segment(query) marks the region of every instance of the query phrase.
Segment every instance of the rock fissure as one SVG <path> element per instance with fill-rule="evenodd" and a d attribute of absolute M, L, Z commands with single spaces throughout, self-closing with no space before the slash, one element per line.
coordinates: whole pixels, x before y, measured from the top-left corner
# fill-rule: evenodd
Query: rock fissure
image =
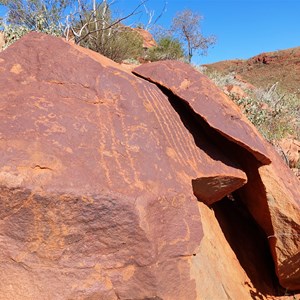
<path fill-rule="evenodd" d="M 251 221 L 252 226 L 261 228 L 254 232 L 251 237 L 252 248 L 257 252 L 257 259 L 254 259 L 253 265 L 250 258 L 245 257 L 241 259 L 241 264 L 258 289 L 263 293 L 269 293 L 273 295 L 279 295 L 282 293 L 277 291 L 282 290 L 279 285 L 270 249 L 268 245 L 268 236 L 274 235 L 271 216 L 267 201 L 267 197 L 259 175 L 258 170 L 262 165 L 253 154 L 244 147 L 227 138 L 217 130 L 213 128 L 200 116 L 194 111 L 187 101 L 179 97 L 166 87 L 149 79 L 134 73 L 137 76 L 156 84 L 161 91 L 167 96 L 170 103 L 175 111 L 177 112 L 188 131 L 193 135 L 196 145 L 203 150 L 214 159 L 221 159 L 215 155 L 215 149 L 221 150 L 224 155 L 222 157 L 224 164 L 230 162 L 234 167 L 239 166 L 247 175 L 248 183 L 242 184 L 226 194 L 230 197 L 231 193 L 235 194 L 235 202 L 241 202 L 246 213 L 250 215 L 253 221 Z M 213 178 L 205 178 L 206 183 L 198 185 L 199 179 L 191 179 L 193 191 L 196 197 L 202 202 L 201 195 L 207 193 L 206 187 L 213 185 L 220 187 L 222 183 L 216 180 L 215 184 Z M 253 181 L 257 185 L 256 187 L 261 191 L 259 201 L 255 200 L 255 195 L 248 197 L 242 197 L 245 189 L 247 194 L 249 189 L 247 185 L 253 185 Z M 227 239 L 235 253 L 239 257 L 241 252 L 245 254 L 247 250 L 241 238 L 236 240 L 240 244 L 241 250 L 232 245 L 230 238 Z M 265 260 L 261 259 L 260 254 L 255 247 L 257 240 L 261 240 L 260 243 L 264 245 L 259 248 L 265 257 Z M 218 206 L 218 201 L 202 201 L 206 204 L 211 207 Z M 240 218 L 240 222 L 234 225 L 238 227 L 244 227 L 243 222 L 249 222 Z M 219 216 L 218 221 L 222 229 L 227 226 L 232 225 L 225 225 Z M 259 269 L 261 264 L 264 269 L 265 274 L 261 275 Z M 231 219 L 223 218 L 230 224 L 233 223 Z M 249 272 L 249 265 L 251 265 L 252 270 Z M 277 256 L 273 252 L 273 258 Z M 225 179 L 230 181 L 230 177 Z M 199 181 L 203 183 L 203 178 Z M 263 235 L 260 230 L 264 231 Z M 264 216 L 262 219 L 260 215 Z"/>
<path fill-rule="evenodd" d="M 226 197 L 220 201 L 213 204 L 212 208 L 226 239 L 234 252 L 239 262 L 251 280 L 253 285 L 259 293 L 274 296 L 279 296 L 284 294 L 284 291 L 279 284 L 275 269 L 275 266 L 266 235 L 262 228 L 258 225 L 256 221 L 249 211 L 247 207 L 236 193 L 233 193 L 234 202 L 233 200 Z"/>
<path fill-rule="evenodd" d="M 289 290 L 299 288 L 299 255 L 297 238 L 299 219 L 299 192 L 292 176 L 251 124 L 213 83 L 189 66 L 178 62 L 161 62 L 148 64 L 138 67 L 138 71 L 170 90 L 173 94 L 166 94 L 154 84 L 139 78 L 98 54 L 51 36 L 31 32 L 0 54 L 1 114 L 0 135 L 6 142 L 0 145 L 0 179 L 2 187 L 0 195 L 0 298 L 22 300 L 28 295 L 30 299 L 154 299 L 155 295 L 165 300 L 224 299 L 265 299 L 276 294 L 276 280 L 268 246 L 268 240 L 280 284 Z M 46 124 L 33 130 L 37 120 L 44 120 L 58 115 L 65 129 L 49 135 Z M 93 102 L 103 101 L 105 105 L 87 105 L 86 100 Z M 32 267 L 28 269 L 13 261 L 11 257 Z M 59 82 L 51 85 L 47 80 Z M 294 234 L 282 236 L 281 232 Z"/>
<path fill-rule="evenodd" d="M 49 167 L 46 166 L 36 165 L 33 167 L 32 168 L 32 169 L 36 169 L 45 170 L 53 171 L 53 169 Z"/>
<path fill-rule="evenodd" d="M 215 144 L 216 139 L 226 140 L 220 133 L 209 126 L 205 120 L 195 113 L 188 103 L 183 99 L 174 94 L 171 90 L 159 84 L 156 84 L 163 94 L 167 96 L 169 102 L 180 118 L 183 124 L 191 135 L 192 135 L 196 146 L 203 151 L 214 161 L 220 161 L 225 165 L 235 169 L 242 170 L 236 158 L 233 156 L 229 157 L 222 154 L 228 152 L 223 149 L 219 151 Z M 240 178 L 224 174 L 220 174 L 213 176 L 202 176 L 198 178 L 191 179 L 194 195 L 200 200 L 209 205 L 220 200 L 225 196 L 242 187 L 247 182 L 247 178 Z M 147 80 L 139 75 L 134 73 L 137 76 Z M 229 144 L 235 144 L 228 140 Z M 238 148 L 241 147 L 237 145 Z"/>

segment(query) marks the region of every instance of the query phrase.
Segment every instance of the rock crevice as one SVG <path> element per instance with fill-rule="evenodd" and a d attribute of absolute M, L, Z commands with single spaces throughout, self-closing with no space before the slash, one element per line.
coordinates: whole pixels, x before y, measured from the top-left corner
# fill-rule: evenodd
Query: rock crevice
<path fill-rule="evenodd" d="M 289 290 L 298 288 L 299 276 L 297 269 L 299 242 L 294 238 L 280 235 L 282 231 L 295 237 L 299 232 L 299 193 L 292 175 L 268 145 L 235 106 L 208 80 L 187 65 L 177 62 L 163 62 L 147 64 L 134 70 L 159 86 L 137 77 L 117 64 L 94 52 L 70 44 L 59 38 L 32 32 L 0 53 L 0 188 L 0 300 L 65 299 L 162 299 L 167 300 L 226 299 L 252 299 L 253 295 L 265 299 L 269 295 L 275 295 L 273 280 L 274 268 L 267 264 L 263 265 L 264 273 L 258 278 L 255 270 L 262 257 L 255 252 L 252 264 L 247 257 L 257 239 L 262 253 L 269 262 L 266 245 L 268 241 L 280 285 Z M 243 243 L 243 230 L 252 238 Z M 49 84 L 49 80 L 55 82 L 67 84 Z"/>
<path fill-rule="evenodd" d="M 300 276 L 299 261 L 300 243 L 294 243 L 294 236 L 298 236 L 300 231 L 300 223 L 299 208 L 300 194 L 298 182 L 291 172 L 278 157 L 274 150 L 259 134 L 249 121 L 243 120 L 241 113 L 236 109 L 229 110 L 227 101 L 221 102 L 224 97 L 220 92 L 209 90 L 204 84 L 208 79 L 186 64 L 167 61 L 159 64 L 155 63 L 141 66 L 134 69 L 133 73 L 155 84 L 167 95 L 170 102 L 180 116 L 184 124 L 193 135 L 197 146 L 206 149 L 203 145 L 197 142 L 204 132 L 207 140 L 220 152 L 231 161 L 235 161 L 247 175 L 247 183 L 233 190 L 257 223 L 264 232 L 264 240 L 269 243 L 275 266 L 275 271 L 282 286 L 291 290 L 299 289 Z M 193 180 L 194 194 L 201 201 L 209 206 L 219 199 L 212 200 L 203 198 L 197 191 L 194 184 L 199 180 Z M 281 236 L 281 227 L 293 232 L 288 239 Z M 200 185 L 200 190 L 207 194 L 205 186 L 210 184 L 214 185 L 214 180 L 208 180 L 206 185 Z M 289 203 L 284 212 L 279 212 L 282 208 L 282 201 Z M 267 237 L 275 234 L 277 240 L 272 241 Z M 229 123 L 235 128 L 236 132 L 231 131 Z M 219 112 L 214 105 L 219 102 Z M 282 172 L 286 174 L 287 178 L 283 180 Z M 244 131 L 237 137 L 242 127 Z M 294 261 L 294 268 L 291 263 L 286 261 Z M 292 181 L 296 186 L 291 186 Z M 196 118 L 197 122 L 192 123 Z M 241 121 L 245 125 L 240 125 Z"/>

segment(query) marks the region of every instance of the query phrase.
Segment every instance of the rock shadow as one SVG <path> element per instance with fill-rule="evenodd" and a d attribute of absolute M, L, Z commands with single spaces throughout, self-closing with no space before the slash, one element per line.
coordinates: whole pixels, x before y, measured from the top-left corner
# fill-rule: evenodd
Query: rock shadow
<path fill-rule="evenodd" d="M 234 157 L 229 157 L 225 155 L 223 149 L 220 152 L 220 148 L 215 144 L 215 140 L 221 140 L 221 144 L 225 139 L 227 142 L 227 139 L 219 133 L 219 132 L 208 125 L 208 123 L 192 109 L 186 101 L 182 99 L 166 88 L 162 86 L 158 85 L 158 87 L 168 98 L 169 102 L 173 108 L 179 116 L 183 124 L 193 137 L 195 142 L 196 146 L 202 150 L 211 158 L 216 161 L 220 161 L 226 165 L 232 167 L 241 169 L 237 161 Z M 228 143 L 235 144 L 229 140 Z"/>
<path fill-rule="evenodd" d="M 279 296 L 284 295 L 284 290 L 280 285 L 276 276 L 274 264 L 267 238 L 264 232 L 256 222 L 248 210 L 246 206 L 238 197 L 235 193 L 232 196 L 223 198 L 222 200 L 215 203 L 211 206 L 213 210 L 226 239 L 234 252 L 240 264 L 250 279 L 256 291 L 251 290 L 251 295 L 253 299 L 263 299 L 266 295 L 275 296 Z"/>
<path fill-rule="evenodd" d="M 210 206 L 214 211 L 217 220 L 230 246 L 234 252 L 242 267 L 251 281 L 251 284 L 244 282 L 252 288 L 250 294 L 253 299 L 265 299 L 266 295 L 273 296 L 280 296 L 285 295 L 286 290 L 280 286 L 275 270 L 274 262 L 271 253 L 266 234 L 258 224 L 248 208 L 248 204 L 239 196 L 243 194 L 238 190 L 231 196 L 226 197 Z M 173 108 L 178 114 L 183 124 L 192 135 L 196 145 L 214 160 L 220 161 L 227 165 L 235 168 L 239 168 L 247 174 L 248 180 L 257 179 L 257 171 L 261 164 L 251 152 L 235 142 L 228 139 L 218 131 L 210 126 L 205 120 L 195 112 L 185 100 L 177 96 L 172 91 L 159 84 L 155 85 L 167 96 L 169 101 Z M 263 200 L 262 210 L 269 210 L 265 198 Z M 134 75 L 147 80 L 137 74 Z M 260 199 L 250 199 L 256 201 L 260 201 Z M 265 223 L 270 222 L 269 218 Z M 255 214 L 256 210 L 251 212 Z"/>

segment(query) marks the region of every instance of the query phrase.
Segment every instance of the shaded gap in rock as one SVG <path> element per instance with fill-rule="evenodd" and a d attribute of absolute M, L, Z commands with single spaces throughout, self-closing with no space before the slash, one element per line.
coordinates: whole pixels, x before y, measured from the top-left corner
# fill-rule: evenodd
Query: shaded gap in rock
<path fill-rule="evenodd" d="M 254 299 L 261 299 L 266 295 L 277 296 L 284 295 L 284 290 L 279 283 L 275 271 L 275 267 L 265 233 L 257 223 L 249 212 L 245 204 L 244 204 L 235 193 L 230 198 L 226 197 L 210 206 L 213 210 L 226 239 L 234 252 L 240 264 L 250 279 L 256 291 L 251 290 L 251 294 Z"/>
<path fill-rule="evenodd" d="M 250 274 L 249 278 L 254 280 L 253 284 L 257 292 L 252 291 L 254 299 L 258 299 L 257 296 L 265 294 L 282 295 L 282 287 L 279 285 L 270 249 L 268 246 L 267 233 L 272 232 L 272 227 L 270 215 L 268 208 L 266 194 L 258 200 L 264 202 L 260 204 L 260 209 L 263 209 L 263 215 L 267 216 L 263 225 L 259 222 L 259 217 L 256 217 L 256 210 L 250 209 L 254 205 L 249 205 L 249 201 L 244 201 L 244 199 L 239 198 L 238 210 L 243 210 L 245 218 L 235 219 L 232 220 L 227 217 L 222 218 L 220 212 L 218 212 L 219 216 L 217 219 L 222 229 L 226 232 L 225 236 L 229 244 L 236 255 L 242 261 L 241 266 L 246 269 L 245 272 Z M 260 181 L 259 186 L 261 189 L 262 185 L 258 172 L 258 168 L 262 165 L 254 156 L 254 155 L 241 146 L 223 136 L 222 134 L 213 128 L 200 116 L 191 108 L 187 101 L 179 97 L 165 87 L 139 75 L 135 74 L 136 76 L 153 83 L 167 96 L 170 103 L 179 116 L 184 125 L 194 137 L 195 143 L 199 148 L 207 153 L 212 159 L 220 159 L 220 152 L 228 158 L 226 161 L 222 160 L 225 164 L 235 167 L 238 163 L 247 175 L 249 181 L 252 177 Z M 258 239 L 261 245 L 258 249 L 257 255 L 258 259 L 253 261 L 244 254 L 247 250 L 241 241 L 230 234 L 230 230 L 225 228 L 239 227 L 243 229 L 243 225 L 248 228 L 254 227 L 249 238 L 251 246 L 255 248 Z M 227 206 L 223 204 L 219 204 L 220 208 L 218 209 L 218 202 L 215 203 L 218 211 L 224 209 L 223 216 L 228 211 Z M 260 281 L 261 268 L 269 271 L 264 272 L 263 285 Z M 258 252 L 263 248 L 262 256 L 264 259 L 260 257 Z M 232 246 L 232 240 L 236 240 L 234 244 Z M 254 198 L 249 200 L 256 202 Z"/>

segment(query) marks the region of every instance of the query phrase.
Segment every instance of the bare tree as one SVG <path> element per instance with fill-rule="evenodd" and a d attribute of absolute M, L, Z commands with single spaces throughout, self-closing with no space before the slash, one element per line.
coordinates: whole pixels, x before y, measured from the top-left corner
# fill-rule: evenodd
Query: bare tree
<path fill-rule="evenodd" d="M 144 0 L 130 13 L 123 17 L 113 20 L 111 17 L 110 7 L 114 0 L 110 1 L 109 4 L 107 0 L 103 0 L 98 4 L 96 4 L 96 0 L 92 0 L 93 6 L 91 10 L 89 7 L 83 5 L 80 0 L 77 0 L 79 5 L 78 6 L 80 9 L 75 12 L 68 15 L 66 23 L 65 35 L 69 37 L 70 30 L 75 38 L 75 43 L 80 44 L 84 40 L 89 37 L 94 38 L 93 34 L 96 34 L 97 38 L 99 37 L 99 31 L 101 34 L 101 43 L 104 44 L 105 42 L 105 35 L 110 36 L 111 30 L 121 24 L 125 20 L 137 14 L 142 12 L 137 10 L 144 5 L 148 0 Z"/>
<path fill-rule="evenodd" d="M 148 1 L 141 1 L 143 4 L 146 15 L 147 13 L 148 19 L 147 23 L 144 27 L 145 30 L 150 30 L 158 21 L 163 15 L 166 11 L 167 5 L 167 1 L 165 0 L 163 5 L 162 9 L 158 15 L 153 22 L 153 19 L 155 15 L 155 10 L 151 10 L 146 6 L 146 2 Z"/>
<path fill-rule="evenodd" d="M 216 43 L 216 37 L 212 36 L 204 37 L 201 32 L 201 28 L 200 23 L 203 18 L 200 14 L 192 12 L 191 10 L 184 10 L 176 14 L 172 21 L 171 29 L 175 35 L 177 35 L 180 40 L 183 41 L 187 48 L 189 63 L 191 61 L 194 51 L 200 51 L 204 54 L 206 54 L 208 48 Z"/>

